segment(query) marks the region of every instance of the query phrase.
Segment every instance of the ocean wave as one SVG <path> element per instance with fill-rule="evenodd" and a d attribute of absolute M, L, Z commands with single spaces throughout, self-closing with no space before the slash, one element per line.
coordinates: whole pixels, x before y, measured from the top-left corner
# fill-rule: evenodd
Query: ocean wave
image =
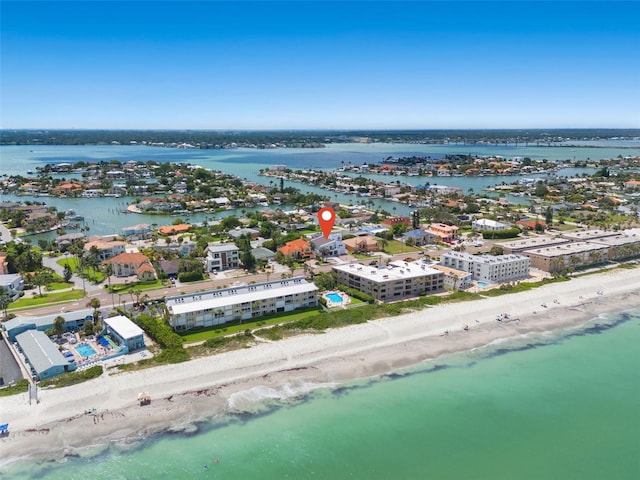
<path fill-rule="evenodd" d="M 315 390 L 322 389 L 329 389 L 333 388 L 337 385 L 333 383 L 302 382 L 286 383 L 276 387 L 256 386 L 236 392 L 230 395 L 227 401 L 229 408 L 233 411 L 254 411 L 273 403 L 274 401 L 280 403 L 298 399 L 307 395 Z"/>

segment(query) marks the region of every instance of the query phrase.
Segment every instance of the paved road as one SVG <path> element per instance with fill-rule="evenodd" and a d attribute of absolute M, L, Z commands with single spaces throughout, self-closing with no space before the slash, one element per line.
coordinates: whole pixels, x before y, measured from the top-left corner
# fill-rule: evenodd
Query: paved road
<path fill-rule="evenodd" d="M 14 239 L 11 235 L 10 231 L 7 229 L 5 225 L 1 224 L 0 225 L 0 244 L 3 244 L 8 243 L 13 240 L 17 242 L 22 242 L 22 240 L 17 237 Z"/>
<path fill-rule="evenodd" d="M 210 280 L 193 284 L 182 284 L 178 282 L 170 287 L 142 291 L 151 299 L 160 299 L 164 297 L 198 292 L 254 282 L 256 283 L 279 279 L 283 273 L 288 275 L 292 272 L 286 267 L 274 273 L 244 274 L 244 271 L 224 272 L 213 276 Z M 85 280 L 86 297 L 78 301 L 29 309 L 14 313 L 21 315 L 46 315 L 79 310 L 87 308 L 87 304 L 91 298 L 98 298 L 101 303 L 101 309 L 104 315 L 109 307 L 121 305 L 130 306 L 136 298 L 129 294 L 109 294 L 104 287 L 106 282 L 100 285 L 95 285 Z M 394 255 L 394 257 L 388 256 L 389 261 L 405 259 L 409 257 L 419 258 L 418 252 Z M 313 267 L 314 274 L 330 271 L 332 267 L 331 263 Z M 62 272 L 63 268 L 55 263 L 56 258 L 47 258 L 45 265 Z M 82 279 L 74 275 L 73 279 L 76 289 L 83 289 Z M 296 276 L 304 274 L 303 269 L 299 268 L 294 272 Z M 122 282 L 122 279 L 113 278 L 112 283 Z M 347 255 L 343 261 L 352 261 Z M 375 256 L 371 259 L 380 259 Z"/>

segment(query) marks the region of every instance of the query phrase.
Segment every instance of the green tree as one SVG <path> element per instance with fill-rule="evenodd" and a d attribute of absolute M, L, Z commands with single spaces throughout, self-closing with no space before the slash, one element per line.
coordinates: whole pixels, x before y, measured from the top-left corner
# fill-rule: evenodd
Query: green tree
<path fill-rule="evenodd" d="M 66 264 L 64 268 L 63 275 L 64 280 L 68 283 L 71 279 L 73 274 L 72 270 L 68 264 Z"/>
<path fill-rule="evenodd" d="M 41 269 L 36 271 L 34 275 L 32 275 L 31 280 L 37 287 L 38 285 L 39 295 L 42 296 L 41 289 L 43 285 L 46 285 L 52 281 L 52 272 L 48 269 Z"/>
<path fill-rule="evenodd" d="M 8 306 L 11 302 L 12 300 L 6 289 L 4 287 L 0 286 L 0 309 L 2 310 L 4 319 L 8 318 L 7 317 L 7 312 Z"/>
<path fill-rule="evenodd" d="M 251 252 L 252 251 L 245 251 L 240 254 L 240 259 L 245 269 L 246 269 L 253 272 L 255 270 L 256 264 L 256 260 L 254 256 Z"/>
<path fill-rule="evenodd" d="M 101 305 L 101 304 L 100 300 L 96 297 L 94 297 L 89 300 L 86 305 L 87 307 L 95 309 L 94 310 L 93 315 L 94 321 L 98 322 L 97 321 L 100 315 L 99 309 Z"/>
<path fill-rule="evenodd" d="M 94 322 L 90 321 L 92 320 L 87 320 L 84 324 L 84 329 L 85 335 L 92 335 L 93 333 Z"/>
<path fill-rule="evenodd" d="M 64 328 L 65 320 L 62 316 L 57 316 L 54 320 L 52 331 L 54 335 L 60 335 L 64 332 Z"/>
<path fill-rule="evenodd" d="M 539 197 L 543 197 L 547 195 L 548 194 L 548 190 L 546 186 L 540 181 L 539 181 L 536 186 L 534 191 L 534 195 Z"/>
<path fill-rule="evenodd" d="M 547 225 L 552 225 L 553 221 L 553 212 L 551 206 L 548 206 L 545 212 L 545 221 Z"/>

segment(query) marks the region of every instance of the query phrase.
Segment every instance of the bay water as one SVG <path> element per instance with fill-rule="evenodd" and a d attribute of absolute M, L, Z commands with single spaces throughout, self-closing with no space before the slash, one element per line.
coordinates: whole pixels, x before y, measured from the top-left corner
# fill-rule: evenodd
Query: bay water
<path fill-rule="evenodd" d="M 637 310 L 600 317 L 581 329 L 509 341 L 422 364 L 411 369 L 334 388 L 316 390 L 307 395 L 275 402 L 258 389 L 245 393 L 245 400 L 254 394 L 252 411 L 220 418 L 200 425 L 198 434 L 164 434 L 124 445 L 115 444 L 54 463 L 16 465 L 1 475 L 7 479 L 159 479 L 166 478 L 283 479 L 551 479 L 636 479 L 640 477 L 640 351 L 640 303 Z"/>

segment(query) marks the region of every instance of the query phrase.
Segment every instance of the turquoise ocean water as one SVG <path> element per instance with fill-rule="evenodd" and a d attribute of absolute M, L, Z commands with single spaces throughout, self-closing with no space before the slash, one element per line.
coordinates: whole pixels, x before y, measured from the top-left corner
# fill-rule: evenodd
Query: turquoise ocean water
<path fill-rule="evenodd" d="M 114 445 L 87 458 L 70 458 L 61 463 L 18 465 L 1 476 L 7 479 L 174 479 L 178 478 L 271 479 L 534 479 L 640 479 L 640 307 L 632 312 L 597 319 L 584 329 L 546 337 L 522 339 L 427 363 L 400 373 L 354 383 L 332 390 L 317 390 L 307 397 L 279 405 L 256 403 L 256 412 L 202 424 L 197 434 L 164 434 L 125 446 Z"/>

